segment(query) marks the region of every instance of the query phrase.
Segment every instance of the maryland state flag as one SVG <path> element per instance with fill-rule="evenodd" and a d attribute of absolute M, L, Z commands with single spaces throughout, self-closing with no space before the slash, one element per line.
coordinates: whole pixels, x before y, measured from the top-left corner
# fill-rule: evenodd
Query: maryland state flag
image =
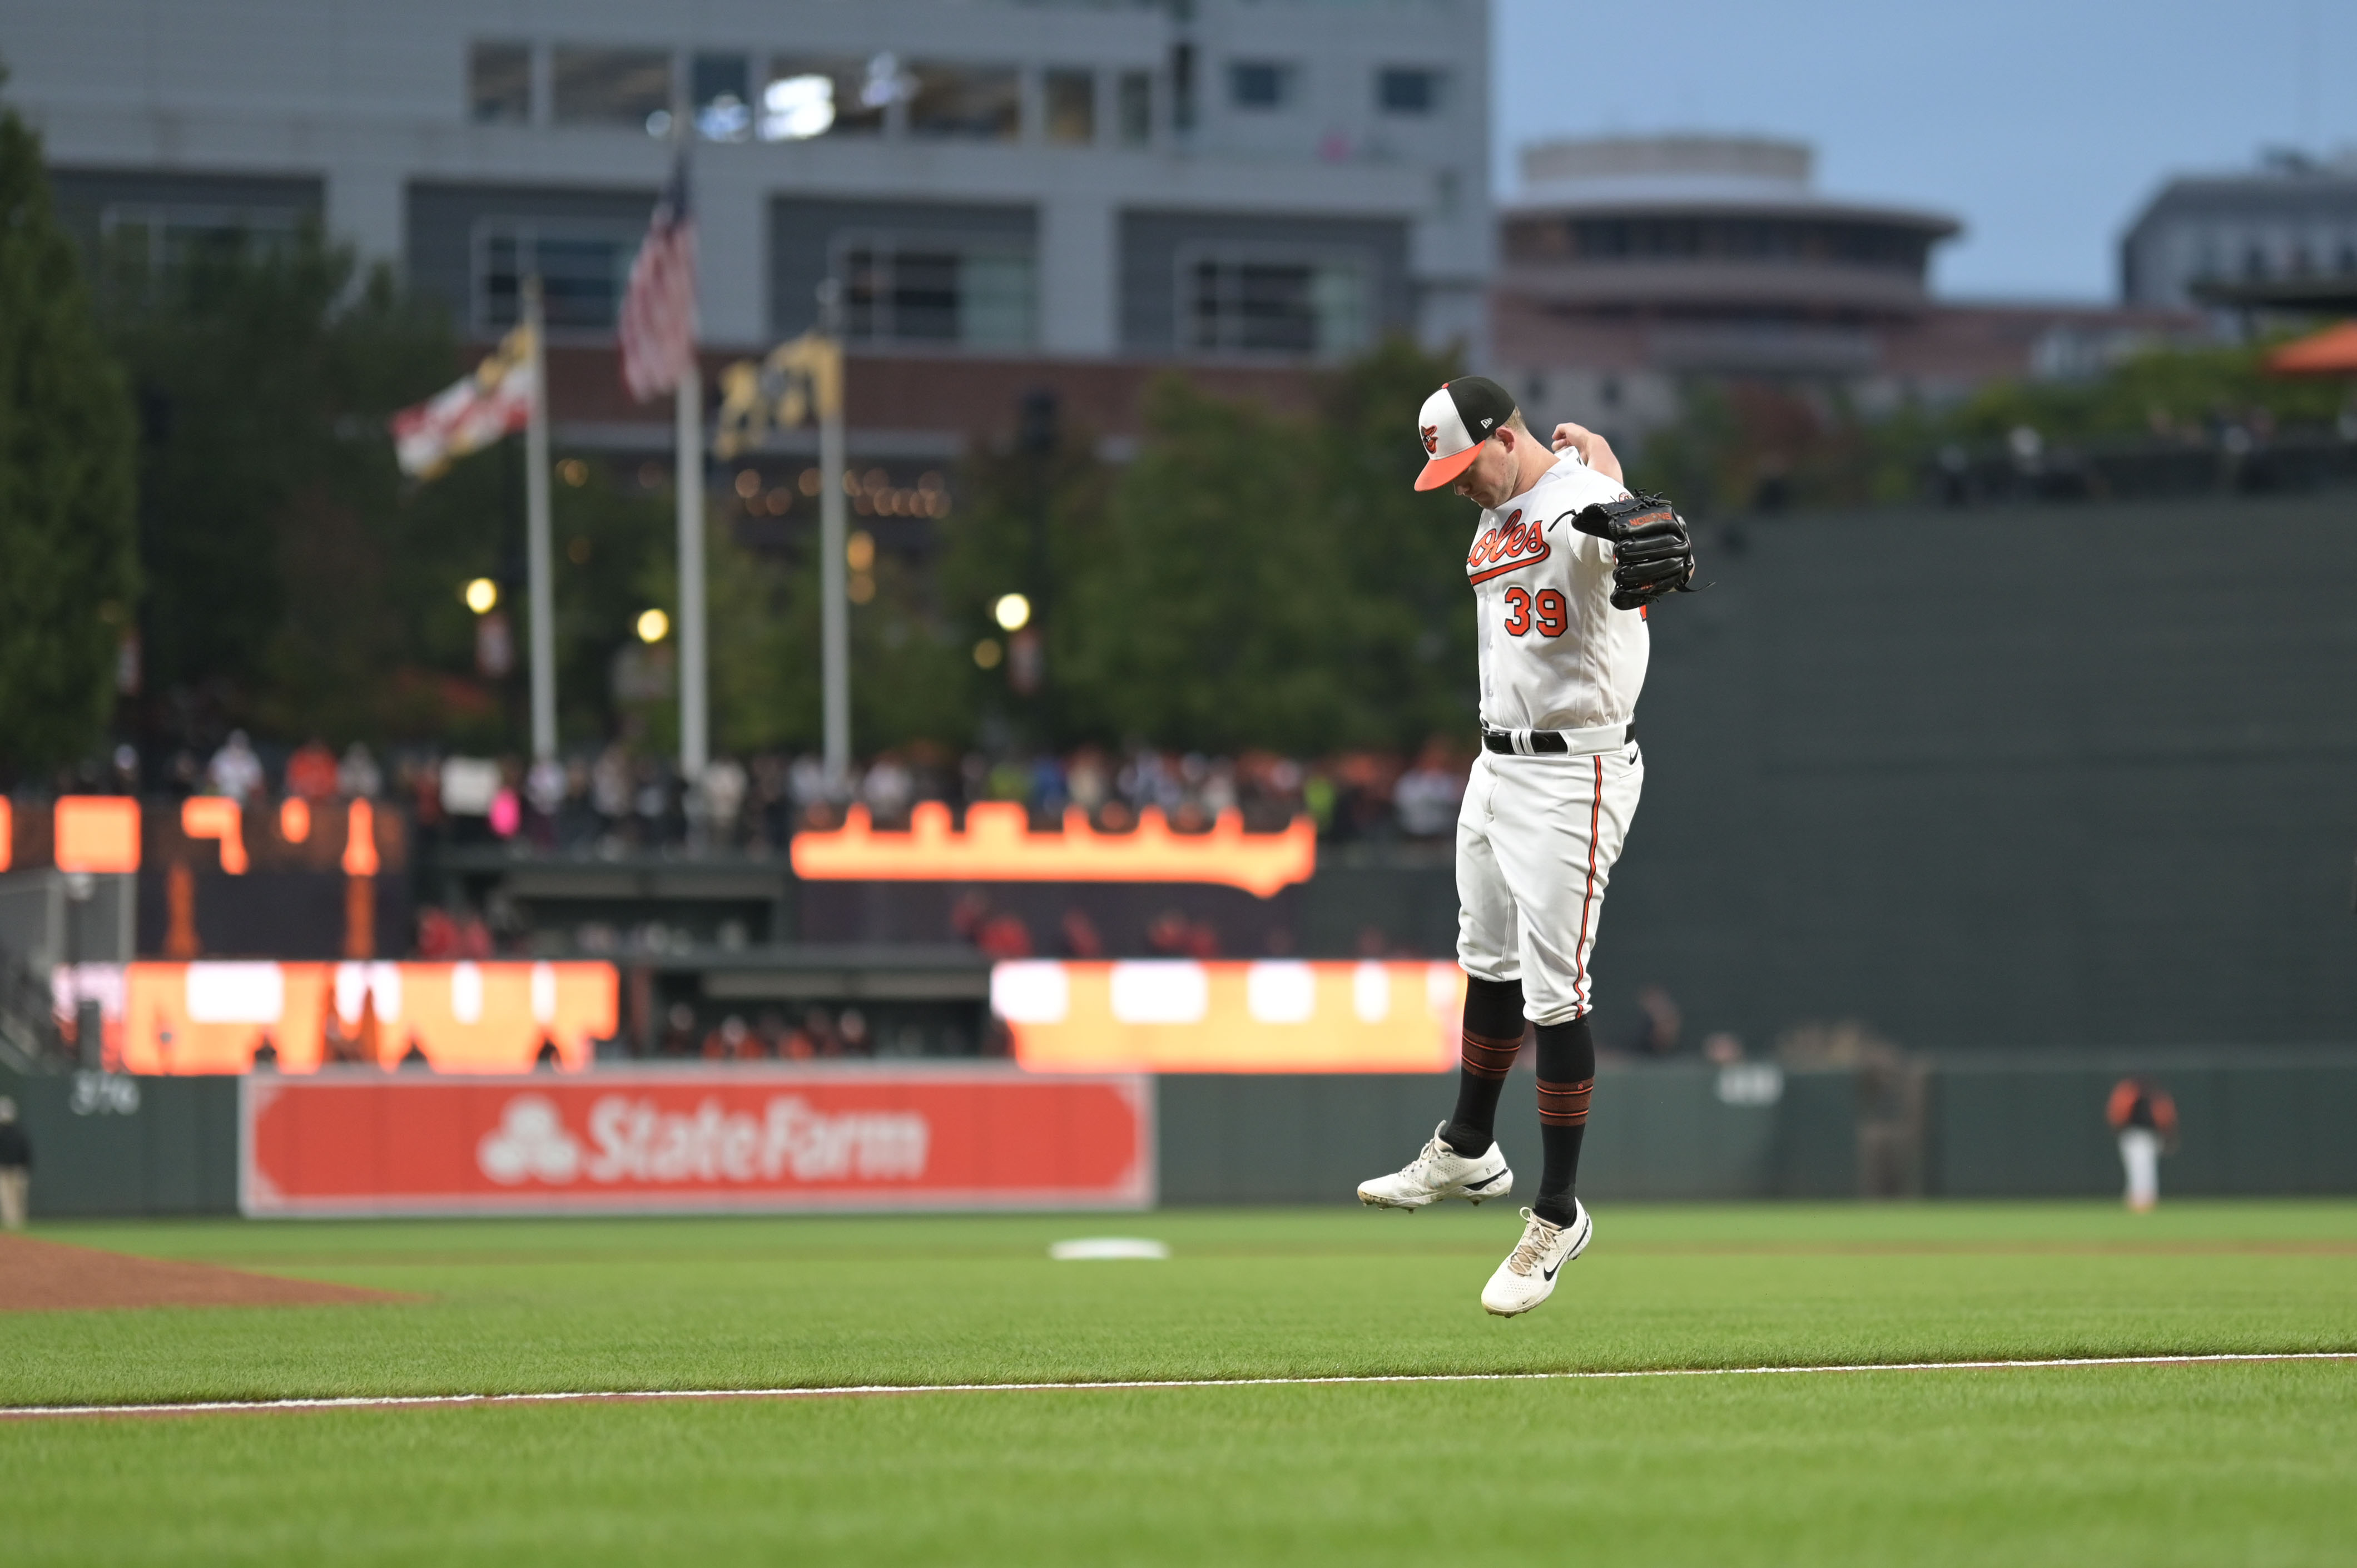
<path fill-rule="evenodd" d="M 399 464 L 404 472 L 425 479 L 437 477 L 453 460 L 527 427 L 538 391 L 532 328 L 522 325 L 509 333 L 474 372 L 427 401 L 397 413 L 389 422 Z"/>

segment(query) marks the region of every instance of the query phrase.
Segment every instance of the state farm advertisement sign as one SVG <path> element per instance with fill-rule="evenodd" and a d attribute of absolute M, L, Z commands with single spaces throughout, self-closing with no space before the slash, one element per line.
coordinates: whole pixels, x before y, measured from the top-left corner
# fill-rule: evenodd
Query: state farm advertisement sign
<path fill-rule="evenodd" d="M 454 1080 L 331 1070 L 298 1078 L 245 1077 L 241 1087 L 241 1207 L 248 1216 L 923 1208 L 1147 1208 L 1155 1201 L 1153 1087 L 1146 1076 L 1037 1079 L 1006 1068 L 694 1069 Z"/>

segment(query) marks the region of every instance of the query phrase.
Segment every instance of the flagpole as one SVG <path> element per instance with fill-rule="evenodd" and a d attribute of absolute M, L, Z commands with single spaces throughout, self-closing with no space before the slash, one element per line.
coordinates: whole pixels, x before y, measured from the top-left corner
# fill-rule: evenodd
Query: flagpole
<path fill-rule="evenodd" d="M 823 759 L 828 782 L 839 789 L 847 784 L 850 763 L 850 692 L 846 550 L 845 448 L 841 371 L 840 285 L 831 278 L 819 285 L 820 330 L 836 359 L 835 395 L 819 399 L 821 493 L 820 581 L 821 585 Z"/>
<path fill-rule="evenodd" d="M 706 673 L 704 456 L 700 368 L 692 358 L 676 388 L 678 541 L 681 768 L 685 779 L 698 780 L 708 760 Z"/>
<path fill-rule="evenodd" d="M 691 306 L 688 341 L 675 392 L 676 483 L 679 591 L 680 764 L 683 780 L 696 788 L 709 760 L 708 729 L 705 478 L 705 467 L 701 376 Z M 694 141 L 692 104 L 683 98 L 674 98 L 672 134 L 683 204 L 685 199 L 688 158 Z"/>
<path fill-rule="evenodd" d="M 532 748 L 535 761 L 554 758 L 557 753 L 547 378 L 544 343 L 544 315 L 541 281 L 535 271 L 524 279 L 525 324 L 529 334 L 532 395 L 526 435 L 528 595 Z"/>

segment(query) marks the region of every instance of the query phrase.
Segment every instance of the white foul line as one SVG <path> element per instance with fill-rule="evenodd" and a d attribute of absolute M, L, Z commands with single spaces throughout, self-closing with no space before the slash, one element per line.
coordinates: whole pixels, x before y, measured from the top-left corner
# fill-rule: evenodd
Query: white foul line
<path fill-rule="evenodd" d="M 1544 1372 L 1493 1372 L 1211 1379 L 874 1385 L 693 1390 L 584 1391 L 482 1394 L 323 1397 L 124 1404 L 0 1407 L 0 1420 L 72 1416 L 170 1415 L 573 1403 L 803 1399 L 891 1395 L 1178 1390 L 1610 1380 L 1840 1373 L 1916 1372 L 2357 1360 L 2357 1350 L 2305 1352 L 2228 1353 L 1713 1368 L 1672 1368 Z"/>

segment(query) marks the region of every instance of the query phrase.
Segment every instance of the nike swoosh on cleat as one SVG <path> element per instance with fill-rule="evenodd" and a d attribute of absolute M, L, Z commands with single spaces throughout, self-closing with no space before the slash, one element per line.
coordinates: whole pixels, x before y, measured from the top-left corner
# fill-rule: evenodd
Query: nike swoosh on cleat
<path fill-rule="evenodd" d="M 1550 1284 L 1554 1282 L 1562 1265 L 1560 1262 L 1553 1267 L 1543 1271 L 1544 1277 Z"/>
<path fill-rule="evenodd" d="M 1466 1190 L 1479 1190 L 1494 1183 L 1507 1173 L 1501 1171 L 1480 1180 L 1462 1184 Z"/>

